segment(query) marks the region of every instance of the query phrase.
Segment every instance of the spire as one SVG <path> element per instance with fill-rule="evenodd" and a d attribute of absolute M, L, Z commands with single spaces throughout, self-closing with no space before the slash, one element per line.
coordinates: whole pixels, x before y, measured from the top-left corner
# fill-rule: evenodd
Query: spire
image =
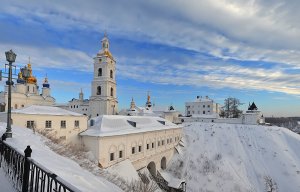
<path fill-rule="evenodd" d="M 132 100 L 130 104 L 130 109 L 131 111 L 135 110 L 135 103 L 133 98 L 132 96 Z"/>
<path fill-rule="evenodd" d="M 82 87 L 79 94 L 79 100 L 83 100 L 84 99 L 84 95 L 82 89 Z"/>
<path fill-rule="evenodd" d="M 150 99 L 150 95 L 148 90 L 147 97 L 146 107 L 151 107 L 152 105 Z"/>
<path fill-rule="evenodd" d="M 50 88 L 50 83 L 49 85 L 48 80 L 47 73 L 44 79 L 43 86 L 45 88 Z"/>

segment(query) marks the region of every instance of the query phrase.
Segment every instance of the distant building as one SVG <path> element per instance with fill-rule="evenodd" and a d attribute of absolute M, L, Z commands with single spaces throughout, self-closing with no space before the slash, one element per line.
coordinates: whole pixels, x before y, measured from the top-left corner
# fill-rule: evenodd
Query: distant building
<path fill-rule="evenodd" d="M 132 163 L 136 170 L 146 167 L 148 168 L 151 174 L 156 176 L 157 170 L 165 169 L 167 164 L 171 159 L 176 151 L 176 147 L 179 143 L 182 137 L 182 127 L 158 117 L 146 116 L 132 116 L 110 115 L 96 117 L 91 119 L 89 125 L 88 129 L 80 134 L 83 143 L 86 148 L 91 151 L 98 160 L 100 166 L 106 168 L 126 159 L 129 159 Z"/>
<path fill-rule="evenodd" d="M 265 123 L 265 119 L 261 113 L 256 106 L 254 102 L 250 105 L 250 103 L 248 109 L 245 114 L 244 112 L 239 118 L 221 118 L 217 115 L 215 114 L 214 116 L 213 114 L 209 115 L 198 115 L 198 114 L 185 117 L 180 117 L 181 121 L 184 122 L 203 122 L 210 123 L 208 122 L 220 123 L 239 124 L 246 124 L 250 125 L 263 124 Z M 194 108 L 191 109 L 193 109 L 197 108 L 194 104 Z"/>
<path fill-rule="evenodd" d="M 87 129 L 87 116 L 77 113 L 66 110 L 56 107 L 48 106 L 44 106 L 32 105 L 21 109 L 13 110 L 12 113 L 12 119 L 13 125 L 31 129 L 35 131 L 41 132 L 45 134 L 53 139 L 58 139 L 66 142 L 70 144 L 77 145 L 79 146 L 80 142 L 78 134 L 83 131 Z"/>
<path fill-rule="evenodd" d="M 152 105 L 150 94 L 148 92 L 147 96 L 147 100 L 145 104 L 145 107 L 141 107 L 137 106 L 136 105 L 133 99 L 133 97 L 130 104 L 130 108 L 128 109 L 121 110 L 119 114 L 121 115 L 130 116 L 150 116 L 161 117 L 173 123 L 177 123 L 175 124 L 181 123 L 180 119 L 178 118 L 180 113 L 179 112 L 175 110 L 173 106 L 165 107 L 161 107 Z"/>
<path fill-rule="evenodd" d="M 82 90 L 79 94 L 79 98 L 77 99 L 73 98 L 72 100 L 68 102 L 68 110 L 87 115 L 87 116 L 91 117 L 95 117 L 101 115 L 113 115 L 117 114 L 118 110 L 118 103 L 116 93 L 116 62 L 109 49 L 109 41 L 105 33 L 105 35 L 101 42 L 102 48 L 97 54 L 94 58 L 94 70 L 93 79 L 91 83 L 91 95 L 89 99 L 84 99 L 84 94 L 83 96 Z"/>
<path fill-rule="evenodd" d="M 185 115 L 188 116 L 204 116 L 219 117 L 220 108 L 219 104 L 215 102 L 207 96 L 204 98 L 201 97 L 203 96 L 197 96 L 196 100 L 191 102 L 186 102 L 185 105 Z"/>
<path fill-rule="evenodd" d="M 43 105 L 50 106 L 54 105 L 55 101 L 55 99 L 51 96 L 51 92 L 50 85 L 48 82 L 48 78 L 46 77 L 43 84 L 42 85 L 42 93 L 40 94 L 39 86 L 37 84 L 37 79 L 33 76 L 30 61 L 29 61 L 28 65 L 21 69 L 18 75 L 17 83 L 13 86 L 12 85 L 11 102 L 12 100 L 11 108 L 14 109 L 18 109 L 32 105 Z M 0 92 L 0 112 L 2 112 L 7 111 L 8 91 L 8 85 L 5 85 L 5 90 L 2 92 Z"/>

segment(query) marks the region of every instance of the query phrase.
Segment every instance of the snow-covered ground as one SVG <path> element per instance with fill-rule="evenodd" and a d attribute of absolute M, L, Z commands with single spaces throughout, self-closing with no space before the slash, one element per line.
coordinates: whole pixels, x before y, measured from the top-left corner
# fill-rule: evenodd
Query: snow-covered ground
<path fill-rule="evenodd" d="M 266 192 L 265 179 L 267 177 L 277 184 L 279 191 L 286 192 L 296 192 L 300 191 L 300 136 L 285 128 L 250 125 L 237 125 L 206 123 L 184 123 L 185 139 L 185 147 L 182 155 L 176 155 L 168 166 L 168 170 L 178 177 L 185 178 L 187 183 L 187 191 L 195 191 L 199 192 L 214 191 L 222 191 L 226 192 L 231 191 L 249 191 Z"/>
<path fill-rule="evenodd" d="M 99 176 L 96 176 L 88 171 L 79 166 L 76 162 L 68 158 L 61 156 L 54 152 L 47 146 L 45 144 L 46 139 L 37 134 L 33 134 L 32 130 L 25 128 L 13 127 L 13 138 L 7 139 L 7 143 L 17 149 L 21 152 L 23 152 L 27 145 L 30 145 L 32 149 L 32 158 L 39 163 L 66 181 L 80 190 L 86 192 L 90 191 L 91 192 L 97 191 L 110 192 L 118 192 L 122 191 L 120 188 L 110 182 Z M 4 186 L 7 182 L 2 182 L 2 178 L 3 174 L 0 174 L 1 179 L 0 186 L 0 191 L 12 191 L 10 190 L 2 190 Z M 5 131 L 6 123 L 0 123 L 0 130 L 1 136 Z"/>
<path fill-rule="evenodd" d="M 7 192 L 16 192 L 18 191 L 13 188 L 13 184 L 10 182 L 8 178 L 5 174 L 5 173 L 1 167 L 0 170 L 0 191 Z"/>

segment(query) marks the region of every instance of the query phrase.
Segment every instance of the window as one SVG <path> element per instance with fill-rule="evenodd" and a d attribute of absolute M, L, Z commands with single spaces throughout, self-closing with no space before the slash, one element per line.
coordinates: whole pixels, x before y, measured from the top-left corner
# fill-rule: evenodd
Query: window
<path fill-rule="evenodd" d="M 61 122 L 61 128 L 66 128 L 66 122 L 67 121 L 63 120 Z"/>
<path fill-rule="evenodd" d="M 98 86 L 97 89 L 97 95 L 101 95 L 101 86 Z"/>
<path fill-rule="evenodd" d="M 152 142 L 152 148 L 154 148 L 154 142 Z"/>
<path fill-rule="evenodd" d="M 102 68 L 99 68 L 98 71 L 98 76 L 102 76 Z"/>
<path fill-rule="evenodd" d="M 27 86 L 27 90 L 29 93 L 29 86 Z"/>
<path fill-rule="evenodd" d="M 169 139 L 167 139 L 167 144 L 169 144 Z"/>
<path fill-rule="evenodd" d="M 164 145 L 164 140 L 162 140 L 162 145 Z"/>
<path fill-rule="evenodd" d="M 75 120 L 74 124 L 75 128 L 79 128 L 79 120 Z"/>
<path fill-rule="evenodd" d="M 203 114 L 205 114 L 205 111 L 203 111 Z"/>
<path fill-rule="evenodd" d="M 142 146 L 141 145 L 139 146 L 138 147 L 139 152 L 143 151 L 142 150 Z"/>
<path fill-rule="evenodd" d="M 123 158 L 123 151 L 119 151 L 119 158 Z"/>
<path fill-rule="evenodd" d="M 132 147 L 132 154 L 136 153 L 135 152 L 135 147 Z"/>
<path fill-rule="evenodd" d="M 206 106 L 209 108 L 210 108 L 210 105 Z"/>
<path fill-rule="evenodd" d="M 27 128 L 34 128 L 34 121 L 27 121 Z"/>
<path fill-rule="evenodd" d="M 115 95 L 113 93 L 113 91 L 114 91 L 112 87 L 111 88 L 111 96 Z"/>
<path fill-rule="evenodd" d="M 21 106 L 24 107 L 24 105 Z"/>
<path fill-rule="evenodd" d="M 170 138 L 170 143 L 172 143 L 172 138 Z"/>
<path fill-rule="evenodd" d="M 149 148 L 149 144 L 147 144 L 147 151 Z"/>
<path fill-rule="evenodd" d="M 113 78 L 113 72 L 114 71 L 110 70 L 110 78 L 114 79 Z"/>
<path fill-rule="evenodd" d="M 66 136 L 60 136 L 60 140 L 66 140 Z"/>
<path fill-rule="evenodd" d="M 17 103 L 16 105 L 15 103 L 15 109 L 19 108 L 18 107 Z"/>
<path fill-rule="evenodd" d="M 113 161 L 114 159 L 114 153 L 110 153 L 110 161 Z"/>
<path fill-rule="evenodd" d="M 52 126 L 52 121 L 48 120 L 45 122 L 45 128 L 51 128 Z"/>
<path fill-rule="evenodd" d="M 160 141 L 158 141 L 158 146 L 160 146 Z"/>

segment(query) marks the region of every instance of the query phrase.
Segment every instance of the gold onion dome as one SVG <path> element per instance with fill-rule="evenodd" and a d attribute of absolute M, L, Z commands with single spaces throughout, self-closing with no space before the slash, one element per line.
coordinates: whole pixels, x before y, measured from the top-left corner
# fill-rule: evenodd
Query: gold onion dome
<path fill-rule="evenodd" d="M 32 84 L 36 84 L 37 83 L 37 79 L 32 75 L 32 70 L 30 62 L 28 65 L 28 69 L 30 74 L 28 78 L 27 79 L 27 83 Z"/>

